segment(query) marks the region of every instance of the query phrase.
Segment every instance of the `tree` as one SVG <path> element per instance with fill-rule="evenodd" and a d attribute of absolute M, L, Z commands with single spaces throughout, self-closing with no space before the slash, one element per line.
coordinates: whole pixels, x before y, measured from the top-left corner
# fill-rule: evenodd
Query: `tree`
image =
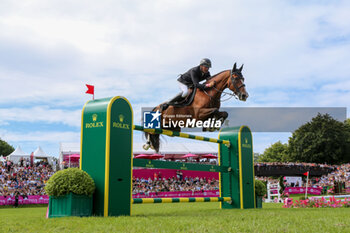
<path fill-rule="evenodd" d="M 259 158 L 261 155 L 260 153 L 253 153 L 253 158 L 254 162 L 258 162 Z"/>
<path fill-rule="evenodd" d="M 10 154 L 14 151 L 14 148 L 6 142 L 2 140 L 1 139 L 0 137 L 0 155 L 6 156 Z"/>
<path fill-rule="evenodd" d="M 349 140 L 350 138 L 350 125 L 336 120 L 327 114 L 319 114 L 309 122 L 303 125 L 293 132 L 292 137 L 289 138 L 289 152 L 291 161 L 309 162 L 320 163 L 337 164 L 346 162 L 350 162 Z"/>
<path fill-rule="evenodd" d="M 346 123 L 349 127 L 350 125 L 350 118 L 349 118 L 345 120 L 345 125 Z"/>
<path fill-rule="evenodd" d="M 348 160 L 346 161 L 349 161 L 350 159 L 350 118 L 349 118 L 345 120 L 345 124 L 347 129 L 348 134 L 347 141 L 347 147 L 346 152 L 347 150 L 347 156 Z"/>
<path fill-rule="evenodd" d="M 287 162 L 289 158 L 288 153 L 288 146 L 285 142 L 285 144 L 281 143 L 281 141 L 279 141 L 269 146 L 271 147 L 266 148 L 263 154 L 258 158 L 258 162 Z"/>

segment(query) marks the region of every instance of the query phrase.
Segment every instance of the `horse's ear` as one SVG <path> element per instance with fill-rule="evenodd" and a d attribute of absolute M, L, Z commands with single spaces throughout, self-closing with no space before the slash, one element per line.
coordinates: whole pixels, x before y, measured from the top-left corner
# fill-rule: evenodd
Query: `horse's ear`
<path fill-rule="evenodd" d="M 242 71 L 244 64 L 242 64 L 242 65 L 239 69 L 240 73 Z"/>
<path fill-rule="evenodd" d="M 233 70 L 234 71 L 236 71 L 236 63 L 234 63 Z"/>

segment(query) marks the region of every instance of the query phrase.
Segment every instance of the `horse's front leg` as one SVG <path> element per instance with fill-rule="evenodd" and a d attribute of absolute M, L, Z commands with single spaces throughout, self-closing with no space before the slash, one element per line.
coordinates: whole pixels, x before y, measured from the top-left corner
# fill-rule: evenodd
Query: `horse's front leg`
<path fill-rule="evenodd" d="M 219 112 L 218 108 L 203 108 L 199 110 L 198 115 L 196 119 L 199 120 L 205 121 L 211 119 L 211 125 L 210 123 L 209 127 L 203 127 L 202 130 L 204 131 L 208 131 L 212 132 L 216 130 L 215 125 L 215 123 L 213 126 L 212 122 L 219 118 L 216 118 L 216 117 L 219 113 Z"/>
<path fill-rule="evenodd" d="M 212 132 L 216 130 L 221 130 L 219 129 L 223 126 L 224 122 L 228 116 L 228 113 L 224 111 L 220 112 L 221 111 L 217 111 L 215 112 L 214 112 L 212 117 L 213 121 L 215 121 L 211 126 L 209 129 L 210 132 Z"/>

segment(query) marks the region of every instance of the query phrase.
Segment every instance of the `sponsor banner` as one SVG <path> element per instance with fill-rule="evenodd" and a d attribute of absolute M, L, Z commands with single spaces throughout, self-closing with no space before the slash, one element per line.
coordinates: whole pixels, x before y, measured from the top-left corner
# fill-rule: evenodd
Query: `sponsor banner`
<path fill-rule="evenodd" d="M 30 204 L 48 204 L 49 200 L 49 196 L 45 195 L 30 195 L 24 198 L 21 196 L 20 195 L 18 201 L 19 205 Z M 0 205 L 14 205 L 15 201 L 15 197 L 13 196 L 0 196 Z"/>
<path fill-rule="evenodd" d="M 289 187 L 285 188 L 284 192 L 290 194 L 304 194 L 306 192 L 306 188 L 304 187 Z M 307 190 L 308 190 L 307 192 L 308 194 L 319 195 L 321 194 L 323 188 L 321 187 L 313 188 L 315 187 L 308 187 Z"/>
<path fill-rule="evenodd" d="M 143 193 L 133 194 L 132 197 L 135 198 L 170 198 L 189 197 L 219 197 L 220 193 L 219 190 L 205 190 L 203 191 L 188 191 L 168 192 L 161 192 L 157 193 L 155 192 L 151 192 L 147 194 Z"/>
<path fill-rule="evenodd" d="M 214 179 L 218 180 L 219 178 L 219 174 L 220 173 L 216 172 L 196 171 L 186 170 L 165 169 L 133 169 L 133 178 L 140 178 L 147 179 L 151 178 L 152 180 L 162 178 L 160 179 L 166 178 L 164 179 L 175 178 L 177 177 L 177 171 L 181 171 L 182 173 L 183 179 L 188 178 L 194 178 L 198 177 L 199 178 Z"/>

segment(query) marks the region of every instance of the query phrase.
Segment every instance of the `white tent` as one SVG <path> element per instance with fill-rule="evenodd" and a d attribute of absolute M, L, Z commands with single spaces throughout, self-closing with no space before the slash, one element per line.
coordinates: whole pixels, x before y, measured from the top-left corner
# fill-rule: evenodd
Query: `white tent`
<path fill-rule="evenodd" d="M 24 160 L 29 159 L 30 161 L 31 155 L 24 152 L 23 151 L 20 146 L 18 146 L 15 151 L 8 155 L 8 160 L 9 160 L 16 164 L 20 161 L 21 158 L 26 159 Z M 52 156 L 48 156 L 42 149 L 40 146 L 33 152 L 33 159 L 47 159 L 47 162 L 52 165 L 53 163 L 53 158 Z"/>
<path fill-rule="evenodd" d="M 34 151 L 33 155 L 34 159 L 47 159 L 47 162 L 50 164 L 52 164 L 53 160 L 52 156 L 48 156 L 42 149 L 39 145 L 38 148 Z"/>
<path fill-rule="evenodd" d="M 45 158 L 48 157 L 46 153 L 44 152 L 40 146 L 34 151 L 34 157 L 40 158 L 43 157 Z"/>
<path fill-rule="evenodd" d="M 21 158 L 26 159 L 30 159 L 30 155 L 24 152 L 23 151 L 19 145 L 11 154 L 7 156 L 8 160 L 9 160 L 16 164 L 17 163 L 19 162 Z"/>

